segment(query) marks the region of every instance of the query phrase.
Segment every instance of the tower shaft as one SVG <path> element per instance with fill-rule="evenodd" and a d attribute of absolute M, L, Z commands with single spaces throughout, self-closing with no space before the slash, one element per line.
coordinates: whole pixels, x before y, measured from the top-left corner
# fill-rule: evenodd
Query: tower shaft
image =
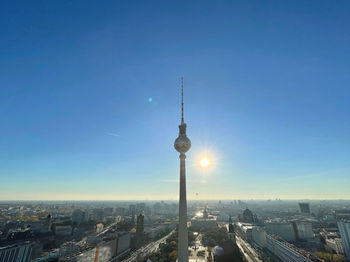
<path fill-rule="evenodd" d="M 182 153 L 180 155 L 180 188 L 179 211 L 179 218 L 178 241 L 178 262 L 187 262 L 189 261 L 188 250 L 188 239 L 187 216 L 187 207 L 186 184 L 186 168 L 185 163 L 186 155 Z"/>
<path fill-rule="evenodd" d="M 189 262 L 188 247 L 188 239 L 187 216 L 187 208 L 186 185 L 186 168 L 185 161 L 186 157 L 185 153 L 189 150 L 191 146 L 191 142 L 186 134 L 186 123 L 184 122 L 183 105 L 183 79 L 181 82 L 181 123 L 179 126 L 179 135 L 174 144 L 175 149 L 180 153 L 180 181 L 179 204 L 179 217 L 178 240 L 178 262 Z"/>

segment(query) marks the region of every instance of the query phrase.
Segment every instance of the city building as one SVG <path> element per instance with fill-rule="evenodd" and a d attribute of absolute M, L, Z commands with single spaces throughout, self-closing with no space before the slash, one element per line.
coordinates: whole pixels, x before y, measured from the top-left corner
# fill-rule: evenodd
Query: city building
<path fill-rule="evenodd" d="M 242 222 L 248 223 L 252 223 L 254 222 L 254 218 L 253 214 L 248 208 L 247 206 L 243 213 L 242 220 Z"/>
<path fill-rule="evenodd" d="M 266 234 L 267 245 L 267 249 L 276 256 L 280 259 L 285 262 L 303 262 L 322 261 L 315 257 L 310 253 L 304 250 L 299 249 L 293 245 L 283 240 L 276 236 Z"/>
<path fill-rule="evenodd" d="M 314 238 L 314 234 L 312 228 L 312 224 L 308 222 L 304 222 L 300 221 L 301 222 L 293 221 L 292 223 L 295 236 L 296 240 L 309 240 Z"/>
<path fill-rule="evenodd" d="M 137 213 L 140 213 L 145 212 L 146 208 L 146 204 L 144 203 L 137 203 L 135 208 Z"/>
<path fill-rule="evenodd" d="M 326 229 L 324 228 L 320 230 L 320 235 L 323 239 L 329 252 L 334 252 L 338 254 L 344 255 L 344 249 L 340 234 L 338 229 Z"/>
<path fill-rule="evenodd" d="M 143 244 L 144 234 L 144 217 L 141 213 L 137 218 L 136 231 L 136 243 L 138 247 L 142 245 Z"/>
<path fill-rule="evenodd" d="M 239 221 L 245 223 L 256 223 L 258 222 L 257 219 L 256 215 L 253 214 L 251 210 L 247 209 L 249 208 L 247 206 L 245 210 L 244 209 L 242 216 L 240 213 L 239 217 Z"/>
<path fill-rule="evenodd" d="M 115 209 L 115 211 L 116 215 L 123 216 L 126 214 L 125 209 L 124 207 L 119 207 Z"/>
<path fill-rule="evenodd" d="M 287 241 L 295 241 L 296 239 L 294 229 L 291 223 L 290 222 L 282 221 L 278 222 L 272 221 L 267 221 L 269 222 L 265 223 L 265 229 L 267 233 L 272 235 L 276 235 L 283 239 Z"/>
<path fill-rule="evenodd" d="M 86 213 L 80 209 L 77 209 L 72 212 L 72 222 L 77 225 L 79 225 L 85 221 L 86 219 Z"/>
<path fill-rule="evenodd" d="M 121 259 L 130 252 L 130 248 L 131 236 L 129 232 L 108 232 L 101 238 L 92 237 L 87 240 L 85 244 L 81 245 L 82 242 L 67 242 L 60 247 L 59 258 L 59 262 L 110 262 L 114 262 L 121 261 Z"/>
<path fill-rule="evenodd" d="M 350 220 L 350 210 L 348 209 L 342 209 L 340 210 L 335 210 L 334 213 L 334 217 L 337 221 L 340 220 L 344 219 L 346 220 Z"/>
<path fill-rule="evenodd" d="M 117 255 L 120 256 L 121 256 L 130 251 L 131 238 L 131 234 L 128 232 L 118 232 L 117 247 Z"/>
<path fill-rule="evenodd" d="M 107 207 L 103 209 L 103 216 L 112 216 L 114 211 L 115 210 L 111 207 Z"/>
<path fill-rule="evenodd" d="M 186 157 L 185 153 L 190 149 L 191 145 L 191 141 L 187 138 L 186 131 L 186 125 L 184 121 L 184 114 L 183 91 L 183 78 L 181 84 L 181 98 L 182 96 L 181 105 L 181 123 L 179 126 L 179 135 L 174 144 L 175 149 L 180 153 L 180 181 L 179 204 L 179 218 L 178 241 L 178 262 L 189 262 L 188 245 L 188 239 L 187 216 L 187 207 L 186 184 L 186 170 L 185 161 Z"/>
<path fill-rule="evenodd" d="M 229 230 L 228 228 L 229 232 L 230 233 L 234 233 L 234 226 L 233 225 L 231 215 L 229 218 Z"/>
<path fill-rule="evenodd" d="M 310 214 L 310 208 L 309 203 L 299 203 L 300 212 L 304 214 Z"/>
<path fill-rule="evenodd" d="M 0 261 L 3 262 L 29 262 L 31 261 L 32 251 L 32 246 L 30 242 L 23 242 L 25 243 L 21 243 L 0 247 Z"/>
<path fill-rule="evenodd" d="M 99 243 L 95 246 L 93 247 L 89 247 L 80 251 L 77 253 L 69 255 L 65 257 L 60 257 L 59 260 L 61 262 L 96 262 L 94 261 L 103 262 L 107 262 L 117 255 L 117 240 L 115 237 L 115 239 L 103 241 Z"/>
<path fill-rule="evenodd" d="M 252 230 L 252 240 L 261 248 L 266 248 L 267 246 L 266 233 L 262 228 L 258 227 L 254 227 Z"/>
<path fill-rule="evenodd" d="M 145 236 L 146 234 L 149 239 L 155 239 L 159 237 L 159 236 L 164 234 L 164 232 L 168 232 L 174 229 L 175 225 L 172 223 L 161 223 L 163 224 L 158 224 L 145 228 Z"/>
<path fill-rule="evenodd" d="M 331 251 L 336 253 L 339 254 L 343 255 L 344 253 L 344 249 L 343 244 L 341 238 L 327 238 L 325 241 L 326 245 Z"/>
<path fill-rule="evenodd" d="M 208 213 L 207 209 L 205 208 L 204 212 L 196 214 L 191 220 L 191 226 L 197 228 L 198 228 L 201 230 L 214 227 L 217 226 L 217 217 L 212 215 Z"/>
<path fill-rule="evenodd" d="M 240 252 L 238 247 L 233 241 L 229 240 L 222 242 L 222 246 L 215 246 L 212 251 L 214 262 L 218 262 L 237 261 L 235 262 L 243 261 L 241 257 Z"/>
<path fill-rule="evenodd" d="M 343 245 L 345 254 L 347 259 L 350 260 L 350 221 L 348 220 L 339 220 L 341 221 L 337 221 L 337 226 L 338 224 L 339 231 Z"/>
<path fill-rule="evenodd" d="M 136 233 L 136 234 L 140 236 L 143 235 L 144 231 L 144 217 L 141 213 L 137 218 Z"/>
<path fill-rule="evenodd" d="M 101 233 L 103 231 L 104 227 L 103 223 L 99 223 L 95 225 L 95 227 L 96 233 Z"/>
<path fill-rule="evenodd" d="M 92 215 L 92 219 L 96 221 L 102 221 L 103 219 L 103 209 L 101 208 L 96 208 L 95 210 L 94 208 Z"/>
<path fill-rule="evenodd" d="M 55 235 L 60 236 L 67 236 L 72 235 L 72 226 L 70 225 L 55 225 L 54 229 Z"/>
<path fill-rule="evenodd" d="M 253 228 L 255 228 L 255 226 L 249 223 L 244 223 L 238 222 L 235 224 L 237 231 L 242 238 L 248 242 L 250 242 L 252 240 L 252 236 Z"/>
<path fill-rule="evenodd" d="M 129 215 L 134 216 L 136 213 L 136 205 L 132 204 L 130 204 L 129 207 Z"/>

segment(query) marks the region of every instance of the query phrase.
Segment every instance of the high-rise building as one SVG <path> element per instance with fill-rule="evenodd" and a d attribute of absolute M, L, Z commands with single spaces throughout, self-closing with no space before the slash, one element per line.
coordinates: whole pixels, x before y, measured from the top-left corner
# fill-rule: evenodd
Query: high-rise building
<path fill-rule="evenodd" d="M 175 149 L 180 153 L 180 181 L 179 204 L 179 218 L 178 241 L 178 262 L 189 262 L 188 247 L 188 239 L 187 216 L 187 209 L 186 186 L 186 170 L 185 161 L 186 157 L 185 153 L 190 149 L 191 145 L 191 141 L 187 138 L 186 131 L 186 125 L 184 121 L 184 117 L 183 88 L 183 79 L 181 79 L 181 123 L 179 126 L 179 135 L 174 144 Z"/>
<path fill-rule="evenodd" d="M 15 244 L 3 247 L 0 247 L 0 261 L 3 262 L 14 262 L 12 261 L 21 262 L 29 262 L 31 261 L 32 249 L 32 245 L 28 242 L 23 242 L 25 243 Z"/>
<path fill-rule="evenodd" d="M 310 207 L 309 203 L 299 203 L 300 211 L 302 213 L 306 214 L 310 214 Z"/>
<path fill-rule="evenodd" d="M 133 216 L 135 215 L 136 211 L 136 205 L 132 204 L 130 204 L 129 207 L 129 214 Z"/>
<path fill-rule="evenodd" d="M 140 213 L 144 212 L 146 208 L 146 204 L 144 203 L 137 203 L 135 209 L 136 207 L 136 212 L 139 213 Z"/>
<path fill-rule="evenodd" d="M 231 215 L 229 218 L 229 233 L 234 233 L 234 226 L 233 225 Z"/>
<path fill-rule="evenodd" d="M 287 241 L 295 241 L 295 232 L 292 223 L 285 221 L 283 222 L 269 222 L 265 224 L 265 228 L 267 233 L 274 235 L 276 235 L 283 239 Z"/>
<path fill-rule="evenodd" d="M 112 216 L 113 214 L 114 209 L 111 207 L 107 207 L 103 209 L 103 215 L 106 216 Z"/>
<path fill-rule="evenodd" d="M 95 208 L 93 211 L 93 220 L 98 221 L 102 221 L 103 219 L 103 209 L 101 208 Z"/>
<path fill-rule="evenodd" d="M 123 207 L 117 207 L 115 210 L 116 215 L 123 216 L 124 216 L 126 212 L 125 213 L 125 208 Z"/>
<path fill-rule="evenodd" d="M 136 234 L 138 237 L 138 235 L 140 236 L 144 234 L 144 217 L 141 213 L 137 218 Z"/>
<path fill-rule="evenodd" d="M 144 216 L 141 214 L 137 216 L 136 233 L 136 242 L 137 246 L 141 246 L 143 244 L 144 234 Z"/>
<path fill-rule="evenodd" d="M 337 223 L 344 249 L 347 259 L 350 260 L 350 220 L 341 220 L 337 222 Z"/>
<path fill-rule="evenodd" d="M 72 212 L 72 222 L 78 225 L 79 225 L 85 221 L 86 213 L 80 209 L 77 209 Z"/>
<path fill-rule="evenodd" d="M 299 221 L 301 222 L 295 222 L 296 227 L 294 227 L 294 223 L 292 222 L 293 227 L 295 231 L 295 235 L 297 240 L 309 240 L 315 237 L 312 229 L 312 224 L 309 222 L 305 222 Z"/>

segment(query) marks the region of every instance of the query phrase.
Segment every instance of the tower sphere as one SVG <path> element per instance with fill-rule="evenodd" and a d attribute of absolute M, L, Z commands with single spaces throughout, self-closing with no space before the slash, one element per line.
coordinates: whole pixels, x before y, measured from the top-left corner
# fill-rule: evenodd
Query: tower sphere
<path fill-rule="evenodd" d="M 191 146 L 191 142 L 189 138 L 188 139 L 186 135 L 182 135 L 180 134 L 178 138 L 175 140 L 174 145 L 175 149 L 180 153 L 185 153 L 189 150 Z"/>

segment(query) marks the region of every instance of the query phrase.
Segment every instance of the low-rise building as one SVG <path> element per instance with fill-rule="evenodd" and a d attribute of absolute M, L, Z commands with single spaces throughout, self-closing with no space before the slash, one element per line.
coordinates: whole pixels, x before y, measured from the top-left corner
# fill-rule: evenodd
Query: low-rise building
<path fill-rule="evenodd" d="M 326 242 L 326 246 L 332 250 L 334 252 L 338 254 L 344 254 L 344 250 L 343 245 L 341 238 L 328 238 L 324 241 Z"/>
<path fill-rule="evenodd" d="M 191 226 L 196 227 L 201 229 L 205 229 L 215 227 L 217 226 L 217 217 L 212 215 L 208 213 L 207 209 L 205 209 L 203 213 L 200 213 L 200 212 L 194 216 L 191 220 Z"/>
<path fill-rule="evenodd" d="M 248 242 L 252 241 L 252 234 L 253 230 L 256 226 L 253 225 L 249 223 L 245 223 L 237 222 L 235 225 L 236 228 L 238 232 L 244 240 L 248 241 Z"/>
<path fill-rule="evenodd" d="M 258 227 L 254 227 L 252 230 L 252 239 L 255 243 L 256 244 L 261 248 L 265 248 L 267 247 L 266 234 L 266 233 L 262 228 Z"/>

